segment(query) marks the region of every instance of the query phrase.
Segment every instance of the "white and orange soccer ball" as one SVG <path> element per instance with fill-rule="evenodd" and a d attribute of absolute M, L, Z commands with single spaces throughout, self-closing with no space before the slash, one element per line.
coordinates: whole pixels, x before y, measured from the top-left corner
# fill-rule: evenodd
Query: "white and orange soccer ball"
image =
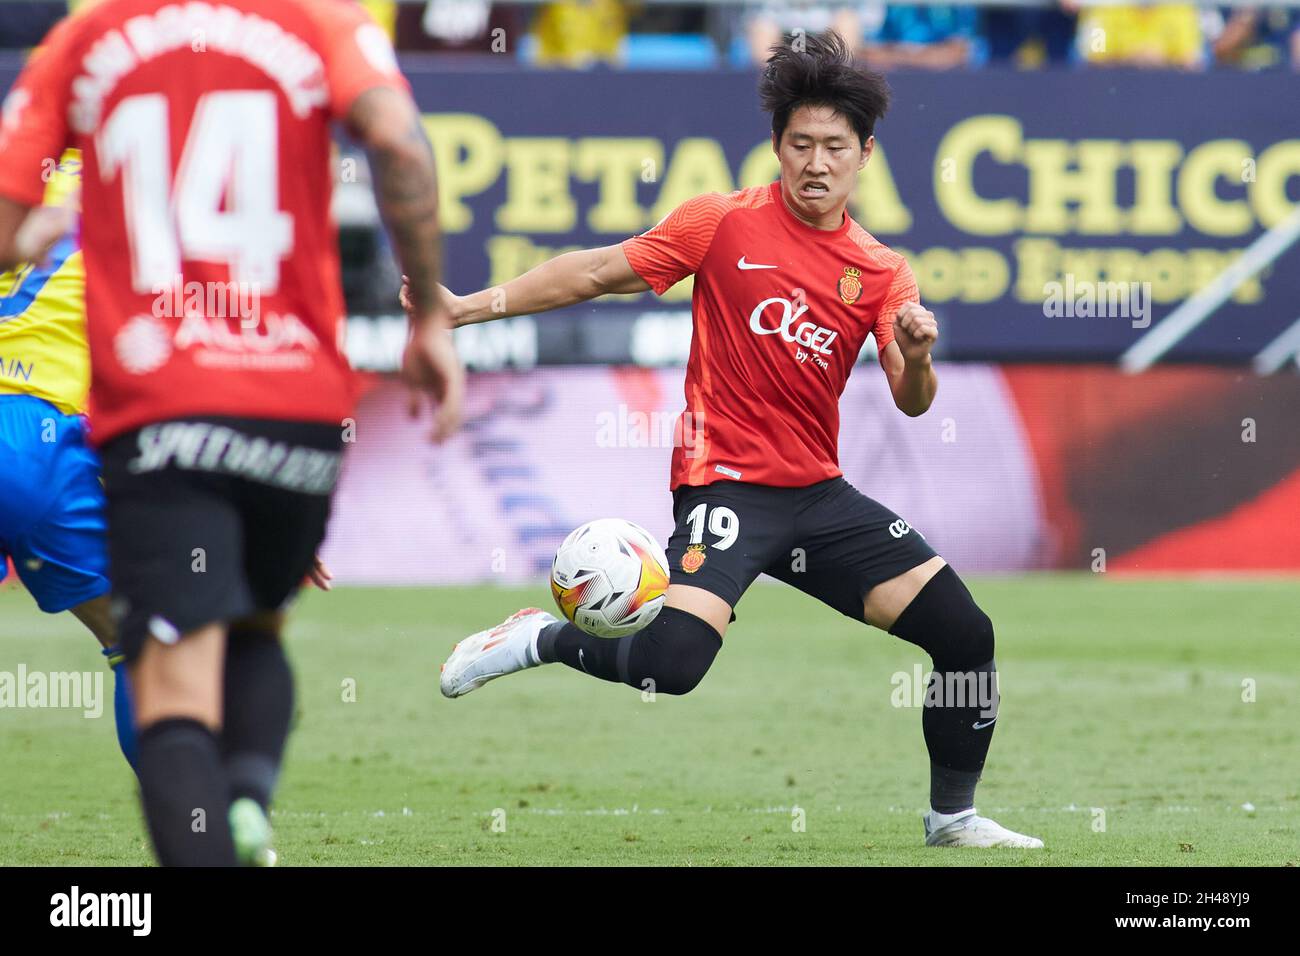
<path fill-rule="evenodd" d="M 571 533 L 559 547 L 552 566 L 551 589 L 557 605 L 565 618 L 587 633 L 597 637 L 617 638 L 634 632 L 648 625 L 662 609 L 669 580 L 667 556 L 655 538 L 637 524 L 621 519 L 599 519 L 583 525 Z"/>

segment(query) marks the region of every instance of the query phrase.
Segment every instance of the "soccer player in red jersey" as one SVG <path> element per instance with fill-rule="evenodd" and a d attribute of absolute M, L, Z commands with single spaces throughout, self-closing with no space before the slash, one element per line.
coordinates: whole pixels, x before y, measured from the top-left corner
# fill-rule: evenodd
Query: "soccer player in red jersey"
<path fill-rule="evenodd" d="M 708 194 L 686 201 L 647 233 L 614 246 L 564 254 L 497 288 L 451 299 L 458 325 L 541 312 L 611 293 L 662 292 L 693 274 L 693 341 L 685 379 L 684 435 L 671 460 L 676 529 L 667 550 L 672 577 L 663 611 L 642 631 L 616 640 L 593 637 L 534 608 L 459 643 L 442 669 L 441 691 L 456 698 L 507 672 L 557 661 L 597 677 L 674 695 L 692 691 L 712 663 L 742 592 L 765 571 L 847 615 L 921 646 L 934 660 L 934 675 L 921 722 L 931 761 L 931 809 L 923 821 L 929 845 L 1041 847 L 1041 841 L 1008 830 L 975 812 L 974 795 L 997 715 L 993 626 L 952 568 L 901 517 L 849 486 L 837 465 L 838 399 L 869 332 L 896 404 L 903 414 L 917 416 L 929 409 L 938 386 L 930 355 L 938 333 L 934 316 L 921 305 L 909 265 L 848 217 L 845 205 L 874 147 L 873 127 L 889 103 L 884 79 L 857 66 L 836 34 L 775 46 L 760 85 L 763 107 L 772 114 L 772 145 L 780 161 L 780 181 L 726 195 Z"/>
<path fill-rule="evenodd" d="M 82 150 L 87 322 L 92 365 L 91 424 L 105 474 L 114 611 L 135 694 L 141 798 L 154 848 L 162 864 L 221 865 L 268 860 L 268 809 L 293 713 L 293 677 L 280 642 L 284 607 L 313 566 L 340 466 L 342 436 L 355 399 L 354 378 L 342 350 L 345 321 L 335 227 L 331 221 L 331 123 L 342 120 L 370 153 L 378 203 L 417 302 L 403 376 L 443 398 L 435 416 L 435 438 L 455 428 L 463 383 L 438 282 L 439 241 L 433 156 L 386 36 L 358 6 L 344 0 L 228 0 L 189 4 L 142 0 L 105 0 L 58 24 L 7 96 L 0 130 L 0 268 L 31 255 L 65 224 L 39 207 L 45 170 L 70 146 Z"/>

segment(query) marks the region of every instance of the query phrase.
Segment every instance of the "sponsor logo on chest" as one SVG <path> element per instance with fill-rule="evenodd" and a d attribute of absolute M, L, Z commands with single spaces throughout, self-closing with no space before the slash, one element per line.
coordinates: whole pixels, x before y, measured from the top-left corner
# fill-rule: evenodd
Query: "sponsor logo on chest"
<path fill-rule="evenodd" d="M 782 341 L 798 346 L 792 355 L 799 364 L 810 363 L 822 369 L 829 369 L 829 359 L 839 346 L 840 331 L 828 324 L 814 311 L 824 309 L 832 313 L 831 319 L 839 319 L 842 311 L 853 322 L 851 309 L 863 295 L 862 269 L 848 265 L 837 265 L 840 274 L 829 280 L 823 267 L 815 270 L 820 277 L 815 280 L 823 295 L 809 296 L 802 287 L 793 288 L 789 294 L 766 295 L 749 310 L 748 323 L 750 331 L 757 336 L 779 336 Z M 747 276 L 742 285 L 749 287 L 741 295 L 762 295 L 778 281 L 792 282 L 798 287 L 802 277 L 775 252 L 765 253 L 761 250 L 755 255 L 740 255 L 736 267 Z"/>
<path fill-rule="evenodd" d="M 765 299 L 758 303 L 751 312 L 749 324 L 751 331 L 760 336 L 779 334 L 784 341 L 802 345 L 822 355 L 832 355 L 832 345 L 838 335 L 837 331 L 821 326 L 809 319 L 802 318 L 810 309 L 805 301 L 796 302 L 780 296 Z"/>

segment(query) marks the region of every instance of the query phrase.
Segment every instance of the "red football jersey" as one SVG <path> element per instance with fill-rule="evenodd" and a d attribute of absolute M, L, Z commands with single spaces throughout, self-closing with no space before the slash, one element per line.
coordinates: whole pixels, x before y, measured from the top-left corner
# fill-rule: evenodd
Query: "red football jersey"
<path fill-rule="evenodd" d="M 838 466 L 839 399 L 869 332 L 881 353 L 893 339 L 894 316 L 904 303 L 919 300 L 914 277 L 903 257 L 884 246 L 847 216 L 836 230 L 820 230 L 797 219 L 784 203 L 778 182 L 729 194 L 707 194 L 685 202 L 645 234 L 626 240 L 622 245 L 631 266 L 659 295 L 687 275 L 695 274 L 692 306 L 694 331 L 685 382 L 686 403 L 672 460 L 671 488 L 730 480 L 774 486 L 804 486 L 842 474 Z"/>
<path fill-rule="evenodd" d="M 158 0 L 105 0 L 60 23 L 33 57 L 6 100 L 0 136 L 0 193 L 26 205 L 41 203 L 44 173 L 68 145 L 83 150 L 82 234 L 96 442 L 151 422 L 191 415 L 222 415 L 339 423 L 353 408 L 355 383 L 343 350 L 345 321 L 336 233 L 329 209 L 332 191 L 330 123 L 344 117 L 361 92 L 383 85 L 407 91 L 385 33 L 356 4 L 343 0 L 223 0 L 211 3 L 165 3 Z"/>

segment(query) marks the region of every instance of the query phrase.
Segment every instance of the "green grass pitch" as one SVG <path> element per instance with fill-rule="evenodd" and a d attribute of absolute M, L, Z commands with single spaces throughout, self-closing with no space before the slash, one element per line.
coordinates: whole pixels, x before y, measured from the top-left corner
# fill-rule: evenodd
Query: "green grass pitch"
<path fill-rule="evenodd" d="M 1292 579 L 1147 580 L 1103 574 L 974 579 L 971 587 L 996 624 L 1004 704 L 977 802 L 982 813 L 1046 840 L 1046 851 L 935 850 L 921 844 L 928 775 L 918 709 L 892 706 L 893 675 L 929 663 L 916 648 L 845 619 L 781 585 L 757 585 L 744 599 L 713 670 L 691 696 L 643 701 L 640 693 L 552 666 L 506 678 L 454 703 L 437 694 L 437 667 L 455 640 L 529 603 L 550 604 L 546 589 L 341 590 L 304 596 L 288 637 L 297 674 L 299 716 L 273 818 L 282 865 L 377 864 L 1294 865 L 1300 860 L 1297 704 L 1300 700 L 1300 583 Z M 0 863 L 84 865 L 150 863 L 131 775 L 116 749 L 110 700 L 98 720 L 68 710 L 0 709 Z M 0 671 L 94 670 L 104 666 L 93 641 L 69 615 L 43 616 L 23 592 L 0 589 Z"/>

